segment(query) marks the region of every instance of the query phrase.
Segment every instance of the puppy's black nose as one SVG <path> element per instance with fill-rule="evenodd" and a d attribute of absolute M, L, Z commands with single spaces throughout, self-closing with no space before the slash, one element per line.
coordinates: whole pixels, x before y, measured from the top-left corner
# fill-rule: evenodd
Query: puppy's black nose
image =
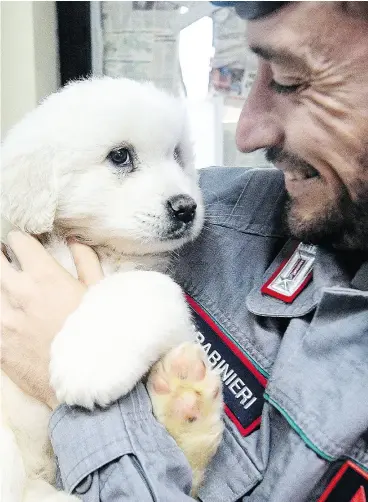
<path fill-rule="evenodd" d="M 190 197 L 186 195 L 178 195 L 171 198 L 167 201 L 167 205 L 169 210 L 169 213 L 177 220 L 187 223 L 191 222 L 194 219 L 197 206 L 196 202 Z"/>

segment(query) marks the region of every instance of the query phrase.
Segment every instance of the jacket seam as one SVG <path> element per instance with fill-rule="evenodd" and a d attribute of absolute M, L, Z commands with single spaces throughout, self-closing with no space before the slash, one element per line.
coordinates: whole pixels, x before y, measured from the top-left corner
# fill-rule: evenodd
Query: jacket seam
<path fill-rule="evenodd" d="M 278 404 L 282 407 L 284 411 L 296 424 L 300 424 L 301 429 L 307 427 L 309 421 L 316 426 L 316 428 L 320 426 L 315 416 L 310 412 L 309 420 L 305 415 L 294 400 L 288 396 L 274 384 L 270 381 L 269 383 L 272 391 L 274 391 L 279 394 L 279 398 L 274 399 L 268 390 L 268 395 Z M 345 447 L 344 445 L 338 443 L 329 437 L 326 433 L 322 432 L 320 438 L 318 438 L 318 434 L 314 437 L 318 442 L 322 440 L 322 444 L 326 442 L 333 446 L 335 452 L 331 454 L 325 453 L 328 456 L 333 458 L 341 456 Z M 287 405 L 289 402 L 295 410 L 291 414 Z M 325 445 L 319 448 L 321 451 L 330 449 Z M 295 417 L 295 413 L 297 410 L 300 414 L 302 416 L 297 419 Z M 313 444 L 316 442 L 311 440 L 310 440 Z M 309 435 L 305 434 L 309 439 Z"/>
<path fill-rule="evenodd" d="M 206 218 L 205 222 L 210 225 L 224 228 L 232 230 L 240 233 L 258 236 L 263 237 L 274 238 L 279 239 L 288 238 L 288 236 L 284 234 L 279 234 L 268 232 L 262 232 L 261 230 L 245 229 L 237 228 L 233 226 L 227 225 L 225 223 L 221 223 L 210 221 L 209 222 Z"/>
<path fill-rule="evenodd" d="M 65 480 L 67 484 L 68 483 L 71 475 L 75 472 L 76 468 L 82 463 L 86 461 L 98 452 L 113 444 L 115 445 L 119 442 L 123 442 L 126 438 L 122 438 L 117 440 L 111 441 L 99 447 L 81 459 L 77 462 L 66 476 Z M 94 468 L 93 473 L 102 467 L 102 466 L 127 454 L 127 450 L 126 452 L 117 453 L 114 458 L 108 461 L 105 461 L 98 466 L 100 467 Z M 84 473 L 82 476 L 78 476 L 77 481 L 73 483 L 73 487 L 78 485 L 77 484 L 85 477 L 93 472 L 88 470 L 88 474 Z"/>
<path fill-rule="evenodd" d="M 100 495 L 102 496 L 102 493 L 106 485 L 109 481 L 111 477 L 116 471 L 118 467 L 118 463 L 115 463 L 112 470 L 111 471 L 104 481 L 99 491 L 100 491 Z"/>
<path fill-rule="evenodd" d="M 226 325 L 233 328 L 229 330 L 230 332 L 234 330 L 237 334 L 242 336 L 247 342 L 245 346 L 244 346 L 238 342 L 242 349 L 249 353 L 249 354 L 262 369 L 268 374 L 270 372 L 264 368 L 264 364 L 261 364 L 257 361 L 262 360 L 266 362 L 268 368 L 272 367 L 273 362 L 270 361 L 267 357 L 260 353 L 258 349 L 252 344 L 250 340 L 240 328 L 232 321 L 228 317 L 228 316 L 218 309 L 216 307 L 212 301 L 206 296 L 203 292 L 201 295 L 205 300 L 210 307 L 212 312 L 214 313 L 209 315 L 213 316 L 214 320 L 219 319 L 220 326 L 223 325 L 227 330 Z"/>

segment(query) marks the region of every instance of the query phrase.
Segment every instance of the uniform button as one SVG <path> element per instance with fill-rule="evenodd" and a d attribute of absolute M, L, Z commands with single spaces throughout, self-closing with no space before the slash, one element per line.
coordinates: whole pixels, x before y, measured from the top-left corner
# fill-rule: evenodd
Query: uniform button
<path fill-rule="evenodd" d="M 75 488 L 75 492 L 79 494 L 85 494 L 90 488 L 92 484 L 92 475 L 90 474 Z"/>

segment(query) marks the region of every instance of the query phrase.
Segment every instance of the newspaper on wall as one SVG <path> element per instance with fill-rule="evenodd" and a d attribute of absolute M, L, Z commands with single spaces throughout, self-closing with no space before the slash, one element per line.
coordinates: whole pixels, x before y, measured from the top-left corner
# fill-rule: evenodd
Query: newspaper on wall
<path fill-rule="evenodd" d="M 257 70 L 257 57 L 247 48 L 246 37 L 246 22 L 237 16 L 234 8 L 220 8 L 212 13 L 214 36 L 213 43 L 215 50 L 211 63 L 210 90 L 212 94 L 219 96 L 223 99 L 223 109 L 227 111 L 228 116 L 223 118 L 222 128 L 223 138 L 223 165 L 228 166 L 258 167 L 268 165 L 262 150 L 246 154 L 239 152 L 236 146 L 235 141 L 237 122 L 241 111 L 255 78 Z"/>
<path fill-rule="evenodd" d="M 246 49 L 246 22 L 237 15 L 234 8 L 218 8 L 212 13 L 214 36 L 213 44 L 215 49 L 214 57 L 211 62 L 211 85 L 214 90 L 232 96 L 246 97 L 253 82 L 255 77 L 257 65 L 255 56 L 250 51 Z"/>
<path fill-rule="evenodd" d="M 102 3 L 102 15 L 104 46 L 103 71 L 105 75 L 114 76 L 122 76 L 142 81 L 154 81 L 157 86 L 177 94 L 182 93 L 182 82 L 178 50 L 178 35 L 173 28 L 173 21 L 179 14 L 180 2 L 162 1 L 158 2 L 152 1 L 120 2 L 108 1 Z"/>

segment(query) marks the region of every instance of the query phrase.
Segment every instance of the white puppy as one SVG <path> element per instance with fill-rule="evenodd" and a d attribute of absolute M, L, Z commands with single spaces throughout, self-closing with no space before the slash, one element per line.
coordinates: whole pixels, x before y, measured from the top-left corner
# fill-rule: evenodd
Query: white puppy
<path fill-rule="evenodd" d="M 72 236 L 92 246 L 100 257 L 106 278 L 87 292 L 79 308 L 69 318 L 53 342 L 50 368 L 51 382 L 60 401 L 90 408 L 97 404 L 104 406 L 128 392 L 163 355 L 163 360 L 156 364 L 147 382 L 154 412 L 184 450 L 194 470 L 193 494 L 197 489 L 209 460 L 215 452 L 222 435 L 220 379 L 210 369 L 200 348 L 193 344 L 194 330 L 181 289 L 164 273 L 169 265 L 170 253 L 199 234 L 203 221 L 203 207 L 194 169 L 184 104 L 151 86 L 124 79 L 101 78 L 73 83 L 47 99 L 10 131 L 2 148 L 2 213 L 13 225 L 39 238 L 55 257 L 70 271 L 76 273 L 64 239 Z M 53 489 L 54 471 L 51 448 L 47 438 L 48 408 L 23 393 L 3 374 L 3 425 L 1 433 L 3 464 L 3 502 L 75 500 L 70 496 Z"/>

